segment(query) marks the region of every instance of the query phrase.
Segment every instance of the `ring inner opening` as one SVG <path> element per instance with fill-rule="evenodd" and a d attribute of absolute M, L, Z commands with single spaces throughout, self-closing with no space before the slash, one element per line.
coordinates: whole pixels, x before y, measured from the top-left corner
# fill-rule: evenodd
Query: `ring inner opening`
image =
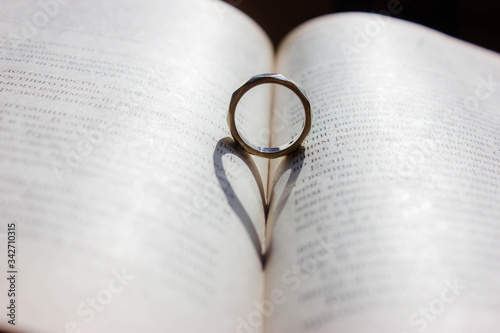
<path fill-rule="evenodd" d="M 235 122 L 239 133 L 244 142 L 255 149 L 263 151 L 272 152 L 284 149 L 297 140 L 301 133 L 305 122 L 305 115 L 302 103 L 298 96 L 290 89 L 282 85 L 276 84 L 265 83 L 252 88 L 243 95 L 237 106 L 235 113 Z"/>

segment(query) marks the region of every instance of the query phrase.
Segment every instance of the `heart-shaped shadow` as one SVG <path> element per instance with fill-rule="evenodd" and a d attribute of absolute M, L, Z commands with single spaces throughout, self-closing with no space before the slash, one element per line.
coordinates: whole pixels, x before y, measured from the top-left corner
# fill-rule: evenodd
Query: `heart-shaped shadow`
<path fill-rule="evenodd" d="M 264 266 L 271 253 L 272 245 L 272 233 L 277 221 L 278 221 L 282 211 L 290 196 L 302 169 L 305 157 L 305 148 L 301 145 L 296 152 L 290 155 L 285 156 L 279 164 L 277 168 L 271 176 L 270 174 L 270 181 L 272 181 L 272 185 L 270 188 L 270 193 L 268 206 L 268 210 L 266 218 L 266 239 L 265 246 L 266 250 L 262 257 L 262 261 Z M 288 177 L 284 186 L 280 186 L 281 190 L 278 194 L 277 192 L 277 184 L 285 181 L 284 177 Z"/>
<path fill-rule="evenodd" d="M 238 217 L 243 225 L 259 257 L 261 258 L 262 254 L 262 249 L 260 241 L 254 225 L 251 220 L 250 217 L 234 191 L 228 178 L 222 161 L 222 157 L 227 154 L 233 155 L 244 162 L 251 172 L 257 183 L 265 213 L 267 213 L 267 205 L 265 195 L 263 182 L 258 169 L 254 161 L 250 155 L 243 150 L 241 146 L 236 143 L 232 138 L 227 137 L 218 141 L 215 148 L 213 156 L 213 160 L 216 176 L 225 195 L 231 207 Z"/>
<path fill-rule="evenodd" d="M 217 178 L 225 195 L 231 207 L 238 217 L 243 225 L 264 267 L 268 256 L 271 243 L 270 239 L 272 226 L 279 216 L 294 186 L 296 180 L 301 170 L 304 159 L 304 149 L 302 146 L 295 154 L 284 157 L 273 176 L 274 181 L 270 198 L 271 200 L 271 214 L 268 214 L 268 205 L 265 196 L 264 185 L 257 167 L 252 157 L 238 144 L 231 138 L 227 137 L 218 141 L 215 148 L 213 156 L 214 167 Z M 231 185 L 222 162 L 222 157 L 228 153 L 242 160 L 251 172 L 255 179 L 259 189 L 264 210 L 266 214 L 266 252 L 263 253 L 260 241 L 258 235 L 249 215 L 234 191 Z M 282 193 L 278 194 L 274 192 L 274 186 L 284 175 L 288 170 L 292 170 Z M 272 216 L 273 223 L 267 223 L 267 215 Z"/>

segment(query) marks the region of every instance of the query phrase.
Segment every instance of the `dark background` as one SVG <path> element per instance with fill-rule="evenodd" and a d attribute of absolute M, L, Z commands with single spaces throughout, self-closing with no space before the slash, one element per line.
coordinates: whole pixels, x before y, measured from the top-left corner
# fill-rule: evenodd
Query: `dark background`
<path fill-rule="evenodd" d="M 398 18 L 418 23 L 495 51 L 500 52 L 500 1 L 482 1 L 464 0 L 460 1 L 442 0 L 399 0 L 403 9 L 400 14 L 393 16 Z M 325 14 L 348 11 L 377 12 L 381 10 L 387 10 L 388 0 L 299 0 L 223 0 L 246 13 L 262 26 L 276 46 L 279 42 L 290 30 L 309 19 Z"/>

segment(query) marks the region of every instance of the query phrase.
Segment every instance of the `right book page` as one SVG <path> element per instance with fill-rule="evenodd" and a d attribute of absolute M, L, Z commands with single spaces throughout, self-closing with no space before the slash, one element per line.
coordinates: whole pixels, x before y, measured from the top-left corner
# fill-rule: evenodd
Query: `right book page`
<path fill-rule="evenodd" d="M 500 56 L 491 52 L 418 25 L 374 14 L 349 13 L 322 17 L 307 23 L 290 34 L 282 44 L 278 53 L 277 70 L 303 85 L 309 95 L 313 110 L 313 129 L 304 143 L 305 151 L 283 161 L 272 161 L 271 170 L 281 169 L 274 177 L 276 182 L 268 220 L 273 227 L 271 248 L 266 270 L 267 317 L 265 331 L 270 332 L 408 332 L 494 332 L 500 324 L 500 138 Z"/>

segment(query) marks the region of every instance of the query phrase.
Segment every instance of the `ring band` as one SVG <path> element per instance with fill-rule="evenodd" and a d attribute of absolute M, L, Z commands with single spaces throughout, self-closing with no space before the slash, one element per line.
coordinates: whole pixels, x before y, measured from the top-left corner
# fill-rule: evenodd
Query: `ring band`
<path fill-rule="evenodd" d="M 254 76 L 233 93 L 229 106 L 227 118 L 229 128 L 232 136 L 248 153 L 262 157 L 271 158 L 275 158 L 290 154 L 299 148 L 311 129 L 312 123 L 312 114 L 310 104 L 305 91 L 301 86 L 281 74 L 262 74 Z M 235 122 L 235 112 L 238 103 L 245 93 L 255 86 L 267 83 L 272 83 L 279 84 L 288 88 L 296 94 L 302 102 L 305 114 L 305 119 L 300 136 L 297 139 L 276 147 L 262 147 L 245 142 L 238 131 Z"/>

